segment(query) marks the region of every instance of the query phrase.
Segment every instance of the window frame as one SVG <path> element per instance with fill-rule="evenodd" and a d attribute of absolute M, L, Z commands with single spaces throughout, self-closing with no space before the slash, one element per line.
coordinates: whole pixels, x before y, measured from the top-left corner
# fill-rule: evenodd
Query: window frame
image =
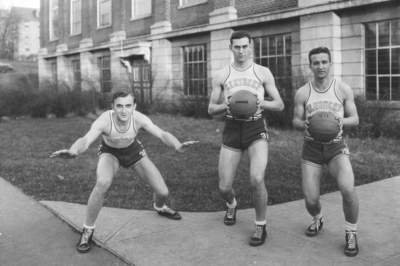
<path fill-rule="evenodd" d="M 98 62 L 100 74 L 100 87 L 101 93 L 110 93 L 112 89 L 111 67 L 111 56 L 107 55 L 108 56 L 103 56 L 98 58 Z M 102 67 L 105 65 L 107 60 L 108 67 Z"/>
<path fill-rule="evenodd" d="M 183 75 L 184 91 L 184 95 L 187 97 L 208 97 L 208 64 L 207 55 L 208 53 L 207 48 L 207 44 L 198 44 L 196 45 L 184 46 L 182 50 L 183 54 L 183 69 L 184 77 Z M 196 60 L 188 61 L 190 58 L 189 51 L 186 49 L 196 49 L 201 47 L 202 51 L 202 60 Z M 193 77 L 189 77 L 190 69 L 194 69 L 196 71 L 195 67 L 191 68 L 190 66 L 197 66 L 197 73 L 193 73 Z M 202 67 L 202 75 L 200 75 L 200 64 Z M 195 83 L 197 83 L 197 88 L 195 87 Z M 196 55 L 199 56 L 199 54 Z"/>
<path fill-rule="evenodd" d="M 139 19 L 141 18 L 148 17 L 152 15 L 152 0 L 131 0 L 131 20 Z M 138 10 L 137 6 L 141 4 L 137 1 L 141 1 L 143 2 L 147 1 L 150 7 L 149 8 L 149 12 L 145 13 L 137 14 L 135 14 L 135 11 Z"/>
<path fill-rule="evenodd" d="M 70 24 L 71 22 L 70 29 L 71 27 L 70 34 L 73 35 L 77 35 L 82 33 L 82 0 L 71 0 L 70 9 Z M 78 2 L 80 5 L 79 14 L 76 14 L 79 12 L 74 12 L 74 4 Z M 79 30 L 75 32 L 75 27 L 74 27 L 78 22 L 79 24 Z M 77 19 L 79 16 L 79 21 L 77 21 Z"/>
<path fill-rule="evenodd" d="M 82 80 L 81 75 L 81 63 L 80 59 L 73 59 L 75 60 L 71 60 L 73 76 L 74 89 L 81 91 L 81 84 Z"/>
<path fill-rule="evenodd" d="M 209 1 L 207 0 L 179 0 L 179 5 L 178 9 L 194 6 L 206 3 Z M 189 1 L 191 2 L 188 2 Z"/>
<path fill-rule="evenodd" d="M 400 41 L 397 45 L 393 43 L 393 33 L 392 26 L 395 22 L 400 28 L 400 19 L 389 20 L 364 23 L 365 41 L 364 49 L 365 67 L 364 73 L 365 75 L 365 87 L 364 96 L 367 101 L 400 102 L 400 86 L 396 94 L 392 92 L 396 89 L 393 84 L 393 80 L 397 79 L 398 85 L 400 84 L 400 69 L 397 68 L 397 73 L 393 73 L 393 52 L 397 50 L 397 66 L 400 68 Z M 389 23 L 388 35 L 381 36 L 384 38 L 388 37 L 388 45 L 380 45 L 380 25 L 385 23 Z M 389 81 L 388 92 L 389 90 L 389 96 L 386 100 L 383 95 L 384 87 L 381 88 L 381 83 L 383 84 L 385 79 Z M 388 62 L 386 70 L 390 73 L 382 73 L 385 69 L 382 63 L 386 63 L 382 55 L 385 51 L 388 52 L 387 57 Z M 369 39 L 369 33 L 367 28 L 372 25 L 374 26 L 374 38 Z M 371 87 L 374 92 L 373 94 L 369 94 L 370 88 L 369 86 L 370 82 L 375 84 L 374 88 Z M 374 41 L 374 47 L 369 47 L 370 41 Z M 373 60 L 371 65 L 369 63 L 370 54 L 372 56 Z M 394 95 L 397 99 L 392 99 Z M 376 73 L 370 74 L 371 71 Z M 368 66 L 375 66 L 370 68 Z M 380 59 L 383 59 L 381 62 Z"/>
<path fill-rule="evenodd" d="M 97 0 L 97 27 L 99 28 L 103 28 L 108 27 L 112 25 L 112 0 Z M 103 24 L 102 20 L 102 16 L 108 13 L 102 13 L 101 14 L 102 10 L 101 4 L 106 2 L 109 2 L 109 23 L 107 24 Z"/>
<path fill-rule="evenodd" d="M 256 37 L 252 39 L 253 52 L 253 58 L 254 62 L 269 69 L 274 77 L 276 85 L 282 96 L 287 97 L 292 97 L 291 92 L 293 90 L 292 81 L 293 77 L 292 68 L 292 62 L 291 62 L 293 54 L 292 53 L 292 33 L 283 33 L 281 34 L 270 35 L 264 36 Z M 275 39 L 275 43 L 272 47 L 276 50 L 272 53 L 270 53 L 270 41 L 271 37 Z M 267 54 L 263 53 L 263 40 L 268 40 L 267 49 Z M 275 59 L 275 68 L 273 69 L 270 63 L 270 59 Z M 281 37 L 283 42 L 280 46 L 278 38 Z M 279 61 L 283 62 L 283 66 L 279 66 Z M 282 53 L 278 53 L 280 48 L 282 49 Z M 256 47 L 257 44 L 260 44 L 260 47 Z M 264 64 L 268 60 L 268 65 Z M 281 72 L 284 75 L 280 75 Z M 258 54 L 257 49 L 259 49 Z M 289 44 L 287 43 L 289 40 Z"/>
<path fill-rule="evenodd" d="M 50 40 L 57 40 L 58 38 L 58 31 L 59 27 L 58 26 L 59 10 L 59 0 L 50 0 L 49 17 L 49 35 Z M 52 6 L 56 1 L 57 5 Z M 56 18 L 54 18 L 54 14 L 56 14 Z M 57 27 L 53 27 L 56 25 L 57 25 Z M 56 34 L 55 32 L 56 30 Z"/>
<path fill-rule="evenodd" d="M 57 63 L 56 61 L 52 61 L 51 63 L 50 61 L 50 67 L 52 80 L 56 85 L 58 81 L 57 72 Z"/>

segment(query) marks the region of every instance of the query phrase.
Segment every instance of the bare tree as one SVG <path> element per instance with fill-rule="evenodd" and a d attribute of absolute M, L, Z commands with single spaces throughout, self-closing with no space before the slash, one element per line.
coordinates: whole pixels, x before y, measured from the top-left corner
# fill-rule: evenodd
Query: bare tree
<path fill-rule="evenodd" d="M 10 12 L 9 10 L 0 10 L 0 58 L 5 59 L 12 60 L 14 57 L 14 52 L 17 46 L 18 34 L 18 24 L 20 23 L 21 19 L 18 14 L 14 12 Z"/>

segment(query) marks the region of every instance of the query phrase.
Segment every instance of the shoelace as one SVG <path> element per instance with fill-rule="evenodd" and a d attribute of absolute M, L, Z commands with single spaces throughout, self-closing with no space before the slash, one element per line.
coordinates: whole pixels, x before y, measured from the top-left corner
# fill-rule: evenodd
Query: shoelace
<path fill-rule="evenodd" d="M 233 219 L 235 211 L 235 208 L 228 208 L 227 214 L 227 218 L 232 219 Z"/>
<path fill-rule="evenodd" d="M 256 226 L 256 228 L 253 234 L 252 238 L 257 238 L 261 239 L 262 233 L 262 231 L 263 227 L 261 226 Z"/>
<path fill-rule="evenodd" d="M 92 229 L 87 229 L 84 231 L 82 243 L 88 243 L 89 238 L 91 235 L 93 231 Z"/>
<path fill-rule="evenodd" d="M 353 232 L 349 232 L 348 235 L 348 245 L 350 249 L 355 249 L 356 247 L 356 241 L 355 234 Z"/>
<path fill-rule="evenodd" d="M 313 220 L 312 224 L 311 222 L 311 227 L 309 228 L 314 229 L 319 228 L 319 220 Z"/>
<path fill-rule="evenodd" d="M 174 211 L 170 208 L 166 206 L 163 210 L 163 212 L 167 212 L 168 213 L 173 214 L 176 212 Z"/>

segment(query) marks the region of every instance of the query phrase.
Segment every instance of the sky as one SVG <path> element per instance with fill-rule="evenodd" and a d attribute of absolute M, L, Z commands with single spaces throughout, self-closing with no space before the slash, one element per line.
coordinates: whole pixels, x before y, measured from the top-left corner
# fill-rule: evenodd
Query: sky
<path fill-rule="evenodd" d="M 38 8 L 40 7 L 40 0 L 0 0 L 0 8 L 4 9 L 8 9 L 12 7 L 12 6 L 19 7 Z"/>

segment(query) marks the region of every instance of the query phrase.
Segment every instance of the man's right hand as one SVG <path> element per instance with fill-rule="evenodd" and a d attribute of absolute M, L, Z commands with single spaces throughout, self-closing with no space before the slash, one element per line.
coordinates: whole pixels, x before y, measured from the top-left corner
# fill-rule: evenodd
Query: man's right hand
<path fill-rule="evenodd" d="M 63 159 L 73 159 L 77 157 L 79 155 L 76 153 L 74 153 L 69 150 L 63 149 L 64 150 L 60 150 L 53 153 L 52 154 L 50 157 L 52 158 L 53 157 L 59 157 Z"/>

